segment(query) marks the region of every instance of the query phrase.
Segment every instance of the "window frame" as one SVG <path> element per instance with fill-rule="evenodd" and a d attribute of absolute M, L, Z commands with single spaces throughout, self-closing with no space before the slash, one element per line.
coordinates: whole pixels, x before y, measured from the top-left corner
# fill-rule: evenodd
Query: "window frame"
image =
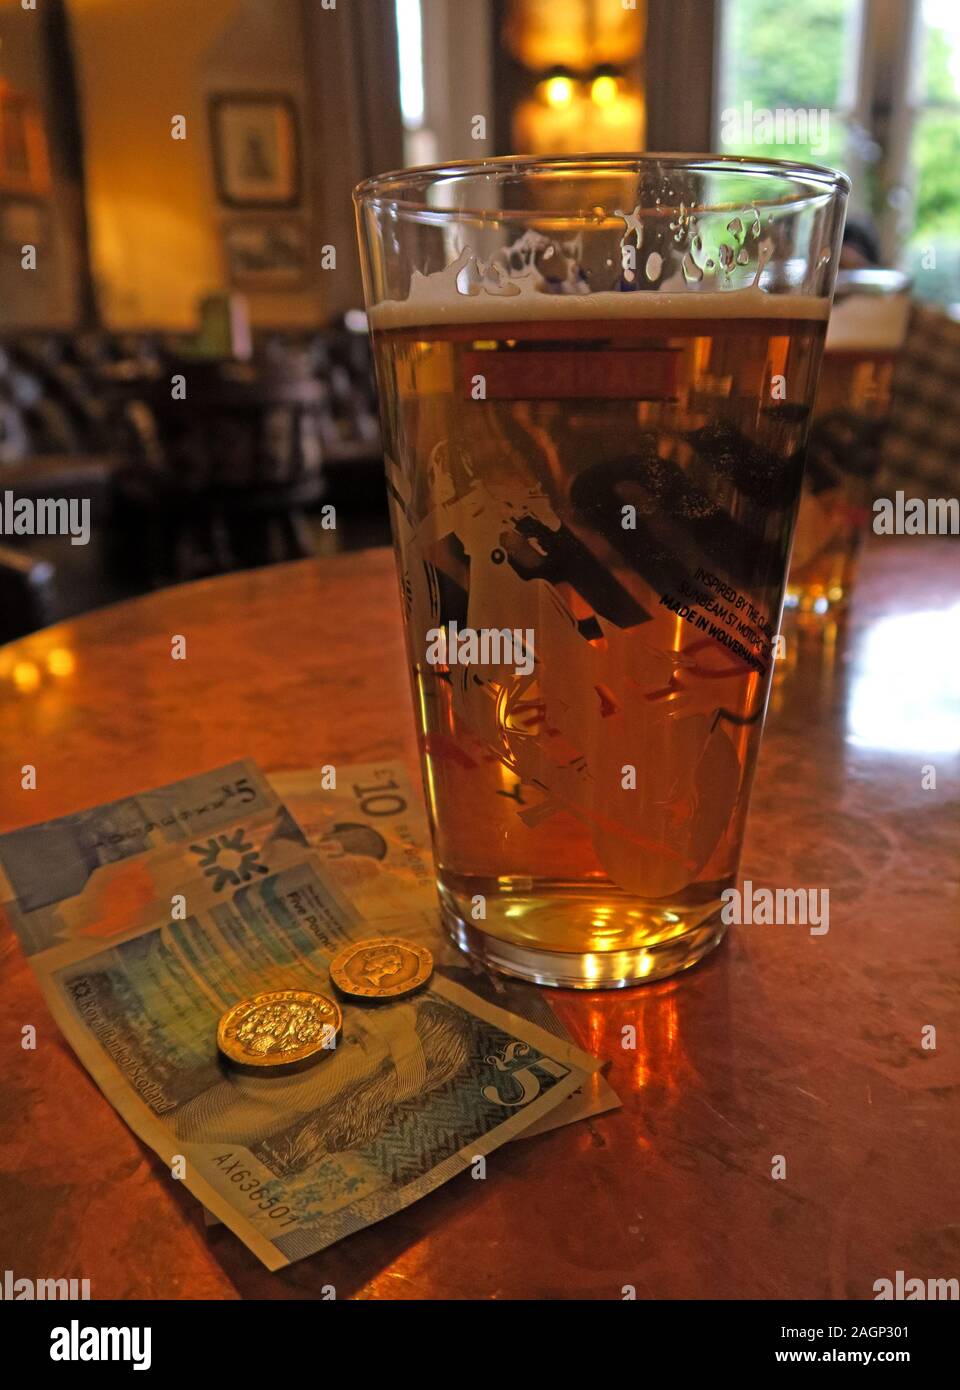
<path fill-rule="evenodd" d="M 916 221 L 916 179 L 910 156 L 918 114 L 930 107 L 918 100 L 915 58 L 921 38 L 922 0 L 858 0 L 856 55 L 848 71 L 849 103 L 830 110 L 846 120 L 850 139 L 846 168 L 854 184 L 855 205 L 869 212 L 877 227 L 883 263 L 901 265 Z M 720 108 L 723 73 L 730 26 L 730 5 L 721 3 L 721 21 L 716 25 L 712 141 L 720 149 Z M 864 151 L 871 145 L 876 146 L 876 159 L 870 160 Z M 869 176 L 876 180 L 872 198 L 866 188 Z M 960 101 L 955 108 L 960 119 Z"/>

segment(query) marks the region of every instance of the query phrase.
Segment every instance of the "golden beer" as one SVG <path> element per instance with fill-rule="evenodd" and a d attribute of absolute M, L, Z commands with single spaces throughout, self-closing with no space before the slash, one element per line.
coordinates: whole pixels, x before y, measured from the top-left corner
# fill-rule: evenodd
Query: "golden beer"
<path fill-rule="evenodd" d="M 385 454 L 439 884 L 447 917 L 468 944 L 474 925 L 499 942 L 546 951 L 595 954 L 648 949 L 651 965 L 698 951 L 737 868 L 748 792 L 767 695 L 792 521 L 800 485 L 806 409 L 771 397 L 771 382 L 784 377 L 801 403 L 812 393 L 826 322 L 816 300 L 783 302 L 744 291 L 691 315 L 687 298 L 623 295 L 608 306 L 555 301 L 550 318 L 510 320 L 506 304 L 488 321 L 408 324 L 372 313 L 379 381 L 389 403 Z M 427 663 L 428 634 L 454 622 L 461 631 L 516 629 L 533 633 L 532 670 L 494 664 Z"/>
<path fill-rule="evenodd" d="M 894 271 L 846 272 L 848 281 L 866 280 L 871 293 L 854 293 L 835 307 L 827 337 L 807 453 L 807 463 L 790 567 L 786 605 L 803 619 L 839 614 L 849 602 L 862 546 L 871 519 L 883 428 L 890 409 L 895 365 L 905 331 L 909 300 L 903 291 L 907 278 Z"/>

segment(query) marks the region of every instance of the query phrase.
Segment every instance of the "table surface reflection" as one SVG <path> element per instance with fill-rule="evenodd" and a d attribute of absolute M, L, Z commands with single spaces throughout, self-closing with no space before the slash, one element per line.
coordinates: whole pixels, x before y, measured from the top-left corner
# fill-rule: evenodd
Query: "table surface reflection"
<path fill-rule="evenodd" d="M 718 953 L 681 978 L 624 992 L 551 996 L 579 1043 L 610 1062 L 609 1078 L 624 1101 L 620 1110 L 495 1152 L 485 1182 L 464 1174 L 410 1209 L 278 1274 L 269 1274 L 224 1227 L 205 1230 L 197 1204 L 119 1119 L 60 1037 L 10 929 L 2 926 L 2 1052 L 0 1056 L 0 1266 L 18 1274 L 90 1277 L 93 1297 L 300 1297 L 334 1284 L 339 1298 L 618 1298 L 629 1283 L 640 1298 L 872 1298 L 875 1279 L 960 1275 L 958 956 L 957 868 L 960 833 L 960 551 L 952 542 L 913 537 L 869 546 L 847 629 L 820 637 L 787 628 L 786 658 L 778 663 L 741 872 L 758 886 L 829 886 L 830 932 L 814 937 L 804 926 L 733 926 Z M 177 588 L 92 614 L 0 649 L 0 830 L 48 818 L 249 754 L 267 770 L 416 756 L 391 554 L 384 550 L 245 573 Z M 20 792 L 20 766 L 37 765 L 38 790 Z M 37 1051 L 19 1048 L 23 1024 L 38 1026 Z M 172 635 L 187 636 L 187 661 L 170 661 Z M 636 1050 L 620 1047 L 625 1024 L 636 1026 Z M 935 1051 L 922 1046 L 926 1026 L 937 1028 Z M 785 1159 L 786 1178 L 771 1177 L 776 1156 Z"/>

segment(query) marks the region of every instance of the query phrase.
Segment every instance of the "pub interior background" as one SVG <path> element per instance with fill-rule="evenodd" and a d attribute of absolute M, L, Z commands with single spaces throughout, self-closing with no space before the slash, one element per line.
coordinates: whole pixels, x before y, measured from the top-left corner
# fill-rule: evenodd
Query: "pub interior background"
<path fill-rule="evenodd" d="M 361 178 L 405 165 L 500 155 L 648 149 L 728 152 L 810 160 L 843 168 L 853 181 L 845 265 L 902 270 L 914 301 L 936 315 L 943 486 L 956 495 L 957 382 L 960 378 L 960 5 L 944 0 L 668 0 L 329 0 L 0 0 L 0 495 L 91 499 L 90 544 L 74 545 L 70 536 L 0 535 L 0 641 L 150 589 L 237 569 L 389 542 L 379 430 L 349 194 Z M 786 108 L 830 120 L 759 136 L 758 114 Z M 171 380 L 190 381 L 186 399 L 172 399 Z M 913 399 L 914 418 L 931 412 Z"/>

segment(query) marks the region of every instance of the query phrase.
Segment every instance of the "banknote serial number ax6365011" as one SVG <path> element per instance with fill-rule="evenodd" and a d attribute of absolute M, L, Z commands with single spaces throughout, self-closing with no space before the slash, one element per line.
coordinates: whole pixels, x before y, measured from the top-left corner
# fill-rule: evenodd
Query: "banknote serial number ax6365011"
<path fill-rule="evenodd" d="M 281 1229 L 296 1222 L 297 1218 L 296 1214 L 289 1205 L 281 1203 L 278 1196 L 267 1194 L 267 1185 L 247 1167 L 230 1151 L 211 1160 L 221 1169 L 222 1176 L 228 1177 L 232 1184 L 272 1220 L 278 1221 Z"/>

